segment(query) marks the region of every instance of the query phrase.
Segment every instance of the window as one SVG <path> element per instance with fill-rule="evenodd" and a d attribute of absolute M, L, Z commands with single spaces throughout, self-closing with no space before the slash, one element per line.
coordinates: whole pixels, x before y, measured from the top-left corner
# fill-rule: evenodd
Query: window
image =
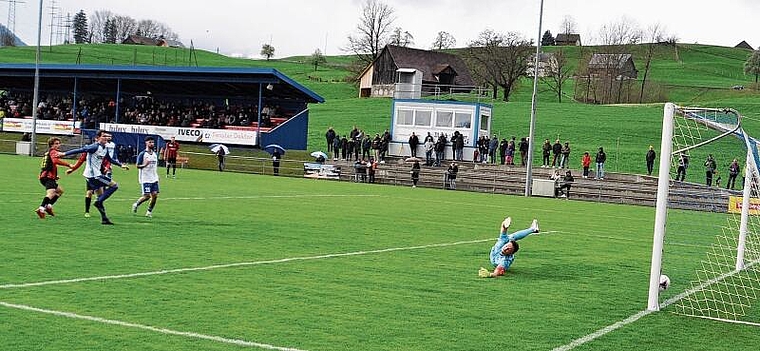
<path fill-rule="evenodd" d="M 432 111 L 426 110 L 417 110 L 415 116 L 414 126 L 430 126 L 431 122 Z"/>
<path fill-rule="evenodd" d="M 413 123 L 413 112 L 415 112 L 411 110 L 407 110 L 399 109 L 397 112 L 397 124 L 400 125 L 412 125 Z"/>
<path fill-rule="evenodd" d="M 436 122 L 435 126 L 438 127 L 452 127 L 453 113 L 452 111 L 437 111 L 436 114 Z"/>
<path fill-rule="evenodd" d="M 467 128 L 467 129 L 471 128 L 471 114 L 469 113 L 457 112 L 455 115 L 455 125 L 454 123 L 455 128 Z"/>
<path fill-rule="evenodd" d="M 480 130 L 489 130 L 489 123 L 490 117 L 489 115 L 481 114 L 480 123 Z"/>

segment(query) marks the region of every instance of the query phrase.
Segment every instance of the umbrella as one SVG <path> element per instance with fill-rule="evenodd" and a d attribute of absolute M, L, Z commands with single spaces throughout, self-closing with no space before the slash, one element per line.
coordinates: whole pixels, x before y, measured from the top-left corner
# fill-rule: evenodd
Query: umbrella
<path fill-rule="evenodd" d="M 274 150 L 278 150 L 280 154 L 281 155 L 285 154 L 285 149 L 279 145 L 277 144 L 270 144 L 266 146 L 263 149 L 271 154 L 274 154 Z"/>
<path fill-rule="evenodd" d="M 329 156 L 325 153 L 321 151 L 315 151 L 310 154 L 313 157 L 318 158 L 321 156 L 322 158 L 326 160 L 328 157 Z"/>
<path fill-rule="evenodd" d="M 229 150 L 229 149 L 226 145 L 222 144 L 213 144 L 211 145 L 210 146 L 210 150 L 215 153 L 218 153 L 218 151 L 220 148 L 224 150 L 224 154 L 226 155 L 230 153 Z"/>
<path fill-rule="evenodd" d="M 405 159 L 405 162 L 409 162 L 410 163 L 422 161 L 422 160 L 416 157 L 410 157 Z"/>

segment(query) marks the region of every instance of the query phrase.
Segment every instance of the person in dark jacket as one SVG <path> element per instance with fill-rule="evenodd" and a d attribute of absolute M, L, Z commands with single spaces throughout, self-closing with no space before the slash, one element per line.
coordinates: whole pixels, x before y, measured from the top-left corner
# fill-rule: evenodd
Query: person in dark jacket
<path fill-rule="evenodd" d="M 458 166 L 456 162 L 452 162 L 449 166 L 448 170 L 447 171 L 447 177 L 448 181 L 449 189 L 454 190 L 456 190 L 456 180 L 458 172 Z"/>
<path fill-rule="evenodd" d="M 606 154 L 603 149 L 603 147 L 599 147 L 595 160 L 596 164 L 596 168 L 595 179 L 604 179 L 604 165 L 606 161 Z"/>
<path fill-rule="evenodd" d="M 418 137 L 413 131 L 408 141 L 410 149 L 410 153 L 411 157 L 417 157 L 417 148 L 420 142 Z"/>
<path fill-rule="evenodd" d="M 647 173 L 650 177 L 653 171 L 654 162 L 656 158 L 656 153 L 652 145 L 651 144 L 645 158 L 646 159 Z"/>
<path fill-rule="evenodd" d="M 566 170 L 564 177 L 562 178 L 561 183 L 558 190 L 559 190 L 559 195 L 560 197 L 564 197 L 569 199 L 570 195 L 570 189 L 574 181 L 574 177 L 572 175 L 570 170 Z"/>
<path fill-rule="evenodd" d="M 555 166 L 559 166 L 560 157 L 562 150 L 562 144 L 561 144 L 559 139 L 558 138 L 552 146 L 552 151 L 553 155 L 551 167 L 554 168 Z"/>
<path fill-rule="evenodd" d="M 411 174 L 411 178 L 413 183 L 413 188 L 416 188 L 416 186 L 419 180 L 420 174 L 420 165 L 419 161 L 416 160 L 412 166 Z"/>

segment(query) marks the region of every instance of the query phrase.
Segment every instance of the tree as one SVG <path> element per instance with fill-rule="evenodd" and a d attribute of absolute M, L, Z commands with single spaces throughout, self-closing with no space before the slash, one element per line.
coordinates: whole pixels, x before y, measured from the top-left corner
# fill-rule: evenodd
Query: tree
<path fill-rule="evenodd" d="M 345 50 L 352 52 L 356 55 L 358 59 L 366 64 L 370 64 L 379 55 L 381 48 L 385 45 L 389 33 L 390 27 L 395 20 L 393 8 L 386 4 L 375 0 L 366 0 L 362 9 L 362 13 L 357 26 L 358 33 L 354 35 L 348 35 L 349 44 Z"/>
<path fill-rule="evenodd" d="M 115 39 L 120 41 L 128 37 L 129 35 L 136 34 L 137 25 L 137 21 L 130 17 L 126 16 L 116 15 L 111 20 L 116 32 Z"/>
<path fill-rule="evenodd" d="M 413 40 L 414 36 L 407 31 L 403 31 L 401 27 L 396 27 L 390 36 L 389 44 L 397 46 L 406 47 L 410 46 L 414 44 Z"/>
<path fill-rule="evenodd" d="M 465 58 L 474 74 L 493 89 L 493 95 L 495 99 L 499 87 L 503 89 L 503 100 L 508 101 L 520 78 L 527 76 L 528 63 L 533 49 L 533 43 L 523 38 L 519 34 L 510 32 L 505 35 L 487 29 L 479 34 L 478 39 L 470 43 L 465 54 Z"/>
<path fill-rule="evenodd" d="M 148 19 L 137 21 L 136 31 L 140 33 L 140 35 L 154 39 L 160 39 L 177 40 L 178 36 L 175 32 L 172 31 L 170 27 L 160 22 Z"/>
<path fill-rule="evenodd" d="M 107 33 L 106 29 L 106 25 L 114 16 L 111 11 L 103 10 L 98 10 L 91 15 L 89 19 L 90 23 L 90 27 L 91 43 L 102 43 L 106 42 L 106 37 Z"/>
<path fill-rule="evenodd" d="M 263 44 L 260 53 L 261 56 L 265 57 L 267 61 L 272 57 L 273 57 L 275 53 L 275 49 L 272 45 L 268 44 Z"/>
<path fill-rule="evenodd" d="M 619 20 L 608 23 L 601 26 L 599 32 L 599 38 L 602 45 L 616 46 L 631 45 L 638 44 L 641 40 L 642 36 L 642 32 L 635 21 L 627 17 L 623 16 Z"/>
<path fill-rule="evenodd" d="M 648 41 L 646 45 L 646 50 L 644 55 L 645 61 L 645 65 L 643 74 L 642 79 L 640 92 L 639 97 L 639 103 L 643 102 L 645 87 L 652 60 L 657 46 L 664 38 L 662 27 L 659 23 L 657 23 L 650 26 L 647 31 Z"/>
<path fill-rule="evenodd" d="M 432 50 L 440 50 L 453 48 L 456 44 L 456 40 L 450 33 L 443 31 L 439 31 L 437 34 L 435 39 L 431 47 Z"/>
<path fill-rule="evenodd" d="M 560 32 L 563 34 L 577 34 L 577 24 L 573 17 L 569 15 L 566 15 L 563 19 L 560 26 Z"/>
<path fill-rule="evenodd" d="M 105 43 L 109 43 L 113 44 L 117 43 L 117 32 L 115 24 L 113 20 L 111 19 L 107 19 L 109 20 L 106 20 L 104 28 L 103 27 L 104 35 L 103 42 Z"/>
<path fill-rule="evenodd" d="M 541 41 L 541 45 L 544 46 L 554 46 L 555 44 L 555 39 L 551 32 L 548 30 L 546 30 L 543 35 Z"/>
<path fill-rule="evenodd" d="M 326 59 L 322 53 L 319 49 L 316 49 L 311 56 L 309 62 L 314 65 L 314 71 L 317 71 L 319 65 L 322 64 L 326 63 Z"/>
<path fill-rule="evenodd" d="M 758 78 L 760 75 L 760 50 L 755 50 L 752 54 L 744 64 L 744 74 L 753 74 L 755 77 L 755 89 L 757 89 Z"/>
<path fill-rule="evenodd" d="M 88 40 L 89 35 L 88 30 L 87 16 L 83 10 L 80 10 L 74 17 L 72 24 L 73 30 L 74 39 L 75 43 L 79 44 L 86 43 Z"/>
<path fill-rule="evenodd" d="M 548 74 L 541 79 L 553 91 L 557 93 L 558 101 L 560 103 L 562 102 L 563 86 L 568 79 L 572 76 L 571 68 L 568 65 L 567 56 L 562 48 L 553 53 L 553 58 L 551 58 L 548 67 Z"/>

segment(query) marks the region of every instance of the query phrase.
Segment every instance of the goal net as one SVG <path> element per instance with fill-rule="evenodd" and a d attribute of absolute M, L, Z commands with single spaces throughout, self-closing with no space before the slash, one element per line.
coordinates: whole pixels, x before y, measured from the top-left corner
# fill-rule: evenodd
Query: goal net
<path fill-rule="evenodd" d="M 758 183 L 758 160 L 757 141 L 747 134 L 742 127 L 740 113 L 731 109 L 681 107 L 670 103 L 665 105 L 659 165 L 658 187 L 648 305 L 648 310 L 664 310 L 684 315 L 760 326 L 760 273 L 760 187 Z M 661 275 L 668 275 L 670 282 L 669 289 L 662 290 Z"/>

